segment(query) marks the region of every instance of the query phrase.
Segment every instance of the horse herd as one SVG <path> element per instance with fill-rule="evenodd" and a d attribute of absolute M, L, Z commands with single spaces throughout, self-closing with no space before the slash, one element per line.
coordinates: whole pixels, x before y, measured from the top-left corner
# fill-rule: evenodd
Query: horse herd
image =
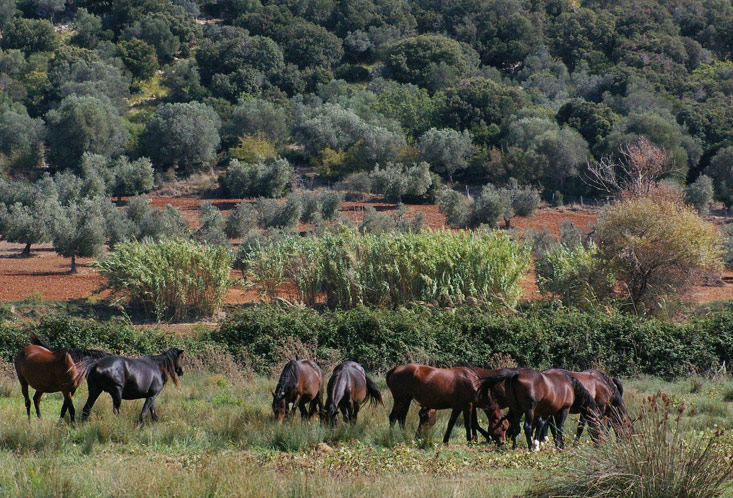
<path fill-rule="evenodd" d="M 563 430 L 568 414 L 579 413 L 580 417 L 576 438 L 580 437 L 586 424 L 596 442 L 610 426 L 621 436 L 631 434 L 632 424 L 622 399 L 623 389 L 621 382 L 597 370 L 575 372 L 559 369 L 540 371 L 523 368 L 489 370 L 471 366 L 439 368 L 408 362 L 393 368 L 386 374 L 386 381 L 395 402 L 388 419 L 392 428 L 396 421 L 403 429 L 412 400 L 420 406 L 418 432 L 423 432 L 435 423 L 437 410 L 451 409 L 451 413 L 443 441 L 447 444 L 458 416 L 462 413 L 468 442 L 477 440 L 477 432 L 501 445 L 510 437 L 516 449 L 516 439 L 521 431 L 520 420 L 524 415 L 524 431 L 529 449 L 536 450 L 550 428 L 558 447 L 563 447 Z M 141 426 L 147 413 L 157 420 L 154 401 L 168 380 L 178 381 L 183 372 L 181 365 L 184 353 L 174 347 L 159 355 L 134 358 L 112 355 L 96 350 L 65 348 L 54 351 L 32 333 L 31 344 L 18 353 L 14 362 L 29 419 L 31 410 L 28 386 L 37 390 L 33 397 L 36 413 L 40 419 L 40 400 L 44 393 L 63 392 L 62 419 L 68 410 L 72 423 L 76 414 L 71 397 L 85 379 L 88 385 L 88 398 L 82 411 L 82 421 L 87 419 L 92 407 L 102 392 L 110 393 L 113 403 L 113 413 L 118 414 L 122 399 L 146 399 L 136 425 Z M 320 367 L 314 361 L 290 359 L 284 367 L 272 396 L 272 411 L 278 423 L 298 408 L 304 420 L 317 414 L 323 423 L 335 424 L 340 413 L 345 422 L 355 423 L 361 406 L 368 401 L 383 404 L 381 392 L 359 363 L 348 361 L 336 366 L 326 385 L 326 402 L 323 402 L 324 378 Z M 484 430 L 478 422 L 478 411 L 483 411 L 488 419 L 488 430 Z"/>

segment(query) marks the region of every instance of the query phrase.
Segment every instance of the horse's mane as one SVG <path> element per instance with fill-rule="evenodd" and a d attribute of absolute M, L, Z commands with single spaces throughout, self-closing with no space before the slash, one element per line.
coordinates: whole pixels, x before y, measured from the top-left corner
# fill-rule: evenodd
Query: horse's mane
<path fill-rule="evenodd" d="M 160 370 L 163 376 L 164 384 L 171 378 L 176 385 L 178 385 L 179 379 L 176 370 L 176 361 L 182 352 L 180 349 L 174 348 L 170 348 L 161 354 L 154 356 L 150 355 L 149 358 L 160 367 Z"/>
<path fill-rule="evenodd" d="M 568 373 L 565 374 L 569 380 L 573 388 L 575 400 L 572 406 L 582 412 L 581 410 L 588 410 L 597 411 L 597 405 L 593 397 L 585 387 L 573 376 Z"/>
<path fill-rule="evenodd" d="M 297 384 L 297 361 L 294 359 L 290 359 L 284 368 L 280 376 L 277 386 L 275 390 L 276 398 L 282 398 L 285 394 L 285 388 Z"/>
<path fill-rule="evenodd" d="M 624 403 L 622 399 L 622 394 L 616 383 L 604 373 L 600 371 L 598 371 L 599 374 L 604 381 L 608 385 L 611 390 L 612 394 L 612 402 L 613 406 L 618 407 L 623 407 Z"/>
<path fill-rule="evenodd" d="M 622 382 L 618 378 L 614 377 L 610 378 L 617 388 L 622 398 L 624 390 Z"/>

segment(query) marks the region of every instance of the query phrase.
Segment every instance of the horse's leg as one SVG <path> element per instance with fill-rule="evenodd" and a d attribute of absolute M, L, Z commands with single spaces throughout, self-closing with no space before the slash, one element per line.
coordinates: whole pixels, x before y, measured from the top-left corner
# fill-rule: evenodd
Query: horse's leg
<path fill-rule="evenodd" d="M 292 404 L 292 408 L 288 413 L 289 416 L 293 417 L 295 414 L 297 408 L 299 407 L 300 403 L 301 396 L 298 394 L 294 400 Z"/>
<path fill-rule="evenodd" d="M 576 444 L 579 439 L 580 439 L 585 427 L 586 422 L 586 418 L 584 414 L 581 414 L 577 428 L 575 440 Z"/>
<path fill-rule="evenodd" d="M 480 426 L 478 422 L 478 410 L 474 407 L 472 411 L 472 434 L 473 440 L 477 441 L 478 439 L 477 435 L 477 431 L 489 442 L 492 436 Z"/>
<path fill-rule="evenodd" d="M 355 402 L 352 402 L 352 407 L 351 412 L 353 416 L 352 423 L 353 424 L 357 423 L 358 413 L 360 408 L 360 404 Z"/>
<path fill-rule="evenodd" d="M 101 388 L 88 382 L 89 391 L 87 400 L 82 410 L 82 422 L 86 421 L 93 406 L 99 396 L 102 392 Z"/>
<path fill-rule="evenodd" d="M 307 408 L 308 402 L 304 400 L 301 400 L 299 404 L 299 408 L 301 413 L 301 421 L 306 421 L 309 417 L 308 409 Z"/>
<path fill-rule="evenodd" d="M 29 395 L 28 387 L 28 383 L 23 379 L 19 376 L 19 381 L 21 385 L 21 389 L 25 400 L 25 405 L 27 413 L 28 418 L 30 421 L 30 415 L 31 403 Z"/>
<path fill-rule="evenodd" d="M 446 432 L 443 439 L 443 444 L 448 444 L 453 427 L 456 421 L 458 416 L 462 411 L 459 409 L 453 409 L 451 413 Z"/>
<path fill-rule="evenodd" d="M 475 414 L 473 405 L 463 410 L 464 425 L 466 433 L 467 442 L 471 443 L 472 439 L 472 419 Z"/>
<path fill-rule="evenodd" d="M 564 447 L 564 442 L 563 437 L 564 425 L 567 418 L 569 412 L 569 408 L 566 408 L 554 416 L 556 429 L 555 440 L 556 446 L 561 449 L 565 448 Z"/>
<path fill-rule="evenodd" d="M 533 438 L 532 440 L 533 433 L 532 433 L 534 418 L 534 402 L 525 412 L 524 430 L 529 450 L 532 451 L 533 449 Z"/>
<path fill-rule="evenodd" d="M 155 407 L 154 403 L 151 403 L 150 410 L 151 417 L 154 422 L 157 422 L 158 420 L 157 412 Z"/>
<path fill-rule="evenodd" d="M 311 401 L 309 406 L 308 419 L 312 418 L 314 414 L 318 413 L 319 407 L 319 403 L 320 403 L 317 397 L 312 400 Z"/>
<path fill-rule="evenodd" d="M 146 398 L 136 427 L 138 429 L 142 426 L 144 422 L 144 418 L 147 413 L 152 407 L 154 402 L 157 395 Z"/>
<path fill-rule="evenodd" d="M 113 404 L 113 414 L 118 415 L 120 410 L 122 398 L 122 393 L 123 389 L 121 386 L 109 391 L 112 398 Z"/>
<path fill-rule="evenodd" d="M 72 399 L 72 394 L 69 390 L 65 392 L 63 392 L 64 400 L 61 411 L 60 419 L 64 419 L 67 409 L 69 413 L 71 422 L 73 423 L 75 416 L 75 412 Z"/>
<path fill-rule="evenodd" d="M 43 393 L 37 390 L 34 395 L 33 400 L 37 416 L 37 418 L 41 419 L 40 407 L 40 403 Z"/>
<path fill-rule="evenodd" d="M 397 399 L 394 400 L 393 410 L 391 412 L 389 416 L 390 428 L 393 428 L 395 422 L 399 423 L 401 429 L 404 429 L 405 425 L 406 418 L 409 408 L 411 402 L 411 398 L 407 397 L 409 398 Z"/>

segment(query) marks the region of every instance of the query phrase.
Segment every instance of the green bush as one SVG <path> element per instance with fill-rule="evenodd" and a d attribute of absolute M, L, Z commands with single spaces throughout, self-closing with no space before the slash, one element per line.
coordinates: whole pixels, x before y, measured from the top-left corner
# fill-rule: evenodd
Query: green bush
<path fill-rule="evenodd" d="M 220 184 L 226 195 L 235 198 L 245 198 L 258 196 L 273 197 L 279 197 L 285 193 L 293 175 L 293 168 L 285 158 L 266 159 L 262 158 L 254 164 L 248 164 L 235 159 L 231 161 L 224 176 L 220 178 Z"/>
<path fill-rule="evenodd" d="M 271 271 L 282 276 L 274 280 L 292 283 L 298 291 L 299 299 L 309 305 L 315 305 L 323 299 L 330 308 L 350 308 L 360 304 L 394 306 L 417 300 L 440 302 L 446 304 L 460 303 L 469 298 L 484 302 L 515 305 L 521 293 L 520 282 L 528 270 L 529 250 L 501 234 L 481 231 L 471 232 L 427 231 L 416 233 L 381 232 L 359 235 L 347 228 L 337 231 L 327 231 L 317 238 L 291 238 L 285 243 L 270 246 L 252 256 L 250 277 L 255 285 L 263 284 L 270 294 Z"/>
<path fill-rule="evenodd" d="M 615 283 L 615 278 L 607 263 L 600 256 L 596 247 L 592 244 L 585 248 L 582 244 L 572 248 L 559 244 L 546 251 L 536 261 L 537 284 L 542 293 L 555 295 L 561 299 L 564 304 L 582 307 L 601 302 L 610 296 L 613 291 Z"/>
<path fill-rule="evenodd" d="M 307 308 L 258 305 L 231 315 L 209 338 L 225 345 L 235 356 L 243 351 L 251 358 L 256 369 L 265 372 L 280 360 L 279 350 L 295 338 L 314 347 L 318 358 L 331 358 L 334 350 L 370 369 L 384 371 L 401 362 L 411 359 L 443 367 L 468 364 L 488 365 L 494 354 L 508 355 L 521 366 L 538 369 L 561 367 L 573 370 L 601 367 L 614 375 L 629 376 L 646 374 L 669 378 L 689 374 L 690 370 L 707 371 L 733 359 L 733 305 L 682 324 L 674 324 L 615 312 L 608 314 L 595 310 L 583 311 L 547 305 L 536 305 L 517 314 L 497 314 L 479 306 L 468 306 L 447 310 L 425 306 L 397 310 L 371 309 L 359 306 L 351 310 L 319 311 Z"/>
<path fill-rule="evenodd" d="M 126 242 L 116 245 L 115 251 L 93 264 L 107 280 L 103 289 L 110 289 L 113 295 L 123 296 L 131 306 L 140 308 L 147 314 L 152 314 L 158 319 L 180 319 L 191 316 L 211 316 L 221 308 L 223 298 L 230 285 L 229 274 L 233 258 L 228 248 L 202 246 L 195 242 L 181 239 L 174 239 L 157 242 Z"/>

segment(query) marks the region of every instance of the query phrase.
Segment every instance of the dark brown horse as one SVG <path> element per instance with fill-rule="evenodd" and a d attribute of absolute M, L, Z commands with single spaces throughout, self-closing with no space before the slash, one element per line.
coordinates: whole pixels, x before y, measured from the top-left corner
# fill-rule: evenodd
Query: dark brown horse
<path fill-rule="evenodd" d="M 490 396 L 485 397 L 483 402 L 479 402 L 478 395 L 480 380 L 477 374 L 468 367 L 445 369 L 409 363 L 392 368 L 387 374 L 387 383 L 393 395 L 394 405 L 389 417 L 391 427 L 396 421 L 403 429 L 410 405 L 413 398 L 421 407 L 419 432 L 435 423 L 435 410 L 448 409 L 452 410 L 447 429 L 443 439 L 443 443 L 448 443 L 452 429 L 459 414 L 463 413 L 467 440 L 472 441 L 473 418 L 473 409 L 477 406 L 485 410 L 490 421 L 489 432 L 480 431 L 487 437 L 491 437 L 498 443 L 505 441 L 506 423 L 499 408 Z"/>
<path fill-rule="evenodd" d="M 632 422 L 628 414 L 619 389 L 620 382 L 617 378 L 613 380 L 599 370 L 591 369 L 579 372 L 569 371 L 561 369 L 550 369 L 542 373 L 560 372 L 572 376 L 580 382 L 593 398 L 597 406 L 598 413 L 602 420 L 609 420 L 618 435 L 622 436 L 629 435 L 632 430 Z M 576 434 L 576 441 L 580 438 L 587 422 L 586 416 L 581 414 Z M 547 424 L 542 424 L 537 439 L 541 441 L 547 437 Z M 576 410 L 571 408 L 570 413 L 580 413 Z M 550 429 L 556 429 L 550 423 Z"/>
<path fill-rule="evenodd" d="M 31 337 L 32 345 L 26 346 L 15 356 L 14 363 L 17 375 L 25 401 L 26 410 L 29 418 L 31 405 L 29 394 L 29 386 L 36 390 L 33 399 L 37 416 L 41 419 L 40 406 L 41 397 L 45 393 L 62 392 L 64 399 L 60 415 L 62 420 L 68 410 L 71 421 L 74 422 L 75 414 L 72 397 L 78 387 L 85 378 L 90 368 L 96 359 L 108 355 L 101 351 L 72 348 L 65 348 L 54 351 L 32 332 Z"/>
<path fill-rule="evenodd" d="M 321 416 L 324 421 L 333 424 L 336 420 L 339 409 L 345 421 L 352 423 L 356 423 L 359 410 L 362 404 L 368 400 L 374 403 L 379 403 L 383 405 L 382 396 L 372 379 L 367 376 L 362 366 L 358 362 L 348 361 L 336 366 L 328 382 L 327 389 L 327 399 L 325 409 L 321 411 Z"/>
<path fill-rule="evenodd" d="M 482 397 L 488 396 L 490 391 L 500 403 L 509 406 L 510 432 L 514 447 L 516 447 L 516 437 L 520 431 L 519 423 L 522 415 L 525 417 L 524 430 L 529 450 L 538 448 L 533 444 L 533 431 L 535 422 L 539 418 L 547 421 L 551 416 L 557 430 L 555 442 L 561 449 L 564 445 L 562 431 L 569 411 L 573 409 L 586 416 L 594 437 L 598 429 L 598 415 L 596 403 L 590 394 L 577 379 L 563 372 L 539 372 L 529 369 L 519 369 L 513 372 L 482 378 L 480 391 Z"/>
<path fill-rule="evenodd" d="M 302 419 L 310 418 L 323 407 L 322 397 L 323 387 L 323 378 L 321 369 L 316 363 L 310 360 L 299 360 L 291 359 L 285 366 L 280 376 L 276 389 L 272 393 L 272 407 L 275 418 L 280 423 L 289 413 L 294 413 L 296 408 L 300 409 Z M 310 402 L 310 411 L 306 408 Z M 292 403 L 292 412 L 288 409 Z"/>

